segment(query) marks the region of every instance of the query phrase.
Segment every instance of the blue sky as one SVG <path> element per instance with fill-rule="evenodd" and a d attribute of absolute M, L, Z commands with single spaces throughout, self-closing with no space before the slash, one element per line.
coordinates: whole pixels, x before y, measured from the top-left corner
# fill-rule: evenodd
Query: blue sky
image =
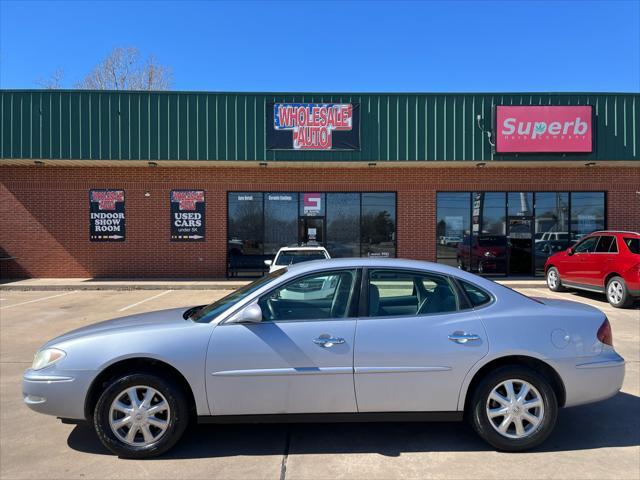
<path fill-rule="evenodd" d="M 63 86 L 70 89 L 116 46 L 137 46 L 143 55 L 154 54 L 160 62 L 173 68 L 175 90 L 240 91 L 414 92 L 577 91 L 640 92 L 640 0 L 602 1 L 517 1 L 490 2 L 476 1 L 347 2 L 331 1 L 320 2 L 106 1 L 0 1 L 0 87 L 5 88 L 38 88 L 38 77 L 46 77 L 56 69 L 64 69 Z"/>

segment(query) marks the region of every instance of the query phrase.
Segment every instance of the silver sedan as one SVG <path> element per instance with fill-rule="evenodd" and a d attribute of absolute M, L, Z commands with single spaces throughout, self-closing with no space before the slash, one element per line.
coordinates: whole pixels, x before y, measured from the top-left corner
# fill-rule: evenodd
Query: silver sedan
<path fill-rule="evenodd" d="M 481 277 L 438 264 L 395 259 L 338 259 L 305 263 L 274 272 L 209 305 L 153 312 L 107 321 L 73 331 L 47 342 L 36 354 L 32 368 L 25 372 L 23 382 L 24 403 L 37 412 L 56 416 L 68 422 L 90 421 L 105 446 L 122 457 L 143 458 L 167 452 L 180 438 L 191 419 L 201 422 L 433 420 L 459 420 L 466 417 L 480 436 L 498 450 L 519 451 L 539 445 L 553 429 L 559 409 L 606 399 L 620 390 L 624 375 L 624 360 L 613 350 L 610 324 L 601 310 L 574 302 L 530 298 Z"/>

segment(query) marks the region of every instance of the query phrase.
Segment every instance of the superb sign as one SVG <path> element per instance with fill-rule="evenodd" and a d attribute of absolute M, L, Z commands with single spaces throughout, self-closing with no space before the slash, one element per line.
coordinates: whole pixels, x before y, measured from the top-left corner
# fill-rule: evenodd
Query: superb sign
<path fill-rule="evenodd" d="M 592 106 L 496 106 L 496 153 L 524 153 L 528 152 L 549 153 L 561 153 L 565 152 L 586 153 L 593 151 L 593 140 Z"/>
<path fill-rule="evenodd" d="M 269 103 L 267 107 L 267 148 L 273 150 L 359 150 L 359 105 L 348 103 L 335 104 L 331 103 Z"/>

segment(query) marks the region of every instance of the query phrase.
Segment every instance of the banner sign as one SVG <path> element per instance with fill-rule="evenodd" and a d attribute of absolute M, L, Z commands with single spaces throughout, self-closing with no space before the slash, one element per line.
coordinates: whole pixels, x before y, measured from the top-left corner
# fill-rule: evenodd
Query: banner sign
<path fill-rule="evenodd" d="M 360 115 L 359 104 L 307 103 L 267 103 L 266 114 L 266 141 L 268 150 L 360 150 Z"/>
<path fill-rule="evenodd" d="M 202 190 L 171 190 L 170 195 L 171 225 L 171 241 L 204 241 L 205 237 L 205 192 Z"/>
<path fill-rule="evenodd" d="M 90 241 L 108 242 L 109 241 L 125 241 L 125 194 L 124 190 L 116 190 L 107 189 L 103 190 L 89 190 L 90 210 Z"/>
<path fill-rule="evenodd" d="M 547 153 L 561 153 L 565 152 L 582 153 L 588 153 L 593 151 L 593 143 L 592 106 L 496 106 L 496 153 L 524 153 L 528 152 Z"/>
<path fill-rule="evenodd" d="M 303 193 L 303 211 L 304 215 L 312 216 L 316 216 L 321 214 L 322 208 L 322 198 L 321 194 L 317 193 Z"/>

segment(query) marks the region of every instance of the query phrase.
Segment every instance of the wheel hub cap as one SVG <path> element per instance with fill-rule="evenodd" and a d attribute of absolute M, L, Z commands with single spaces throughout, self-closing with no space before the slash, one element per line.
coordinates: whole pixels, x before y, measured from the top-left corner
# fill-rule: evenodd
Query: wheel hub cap
<path fill-rule="evenodd" d="M 544 417 L 544 405 L 539 391 L 532 385 L 524 380 L 516 379 L 512 379 L 501 382 L 490 393 L 486 403 L 486 414 L 492 426 L 500 435 L 512 439 L 518 439 L 527 437 L 534 433 L 541 424 Z"/>
<path fill-rule="evenodd" d="M 171 414 L 169 406 L 164 396 L 154 388 L 147 386 L 136 386 L 128 388 L 117 395 L 111 405 L 109 413 L 109 422 L 112 431 L 121 442 L 133 446 L 146 446 L 159 440 L 164 434 L 168 428 Z"/>

